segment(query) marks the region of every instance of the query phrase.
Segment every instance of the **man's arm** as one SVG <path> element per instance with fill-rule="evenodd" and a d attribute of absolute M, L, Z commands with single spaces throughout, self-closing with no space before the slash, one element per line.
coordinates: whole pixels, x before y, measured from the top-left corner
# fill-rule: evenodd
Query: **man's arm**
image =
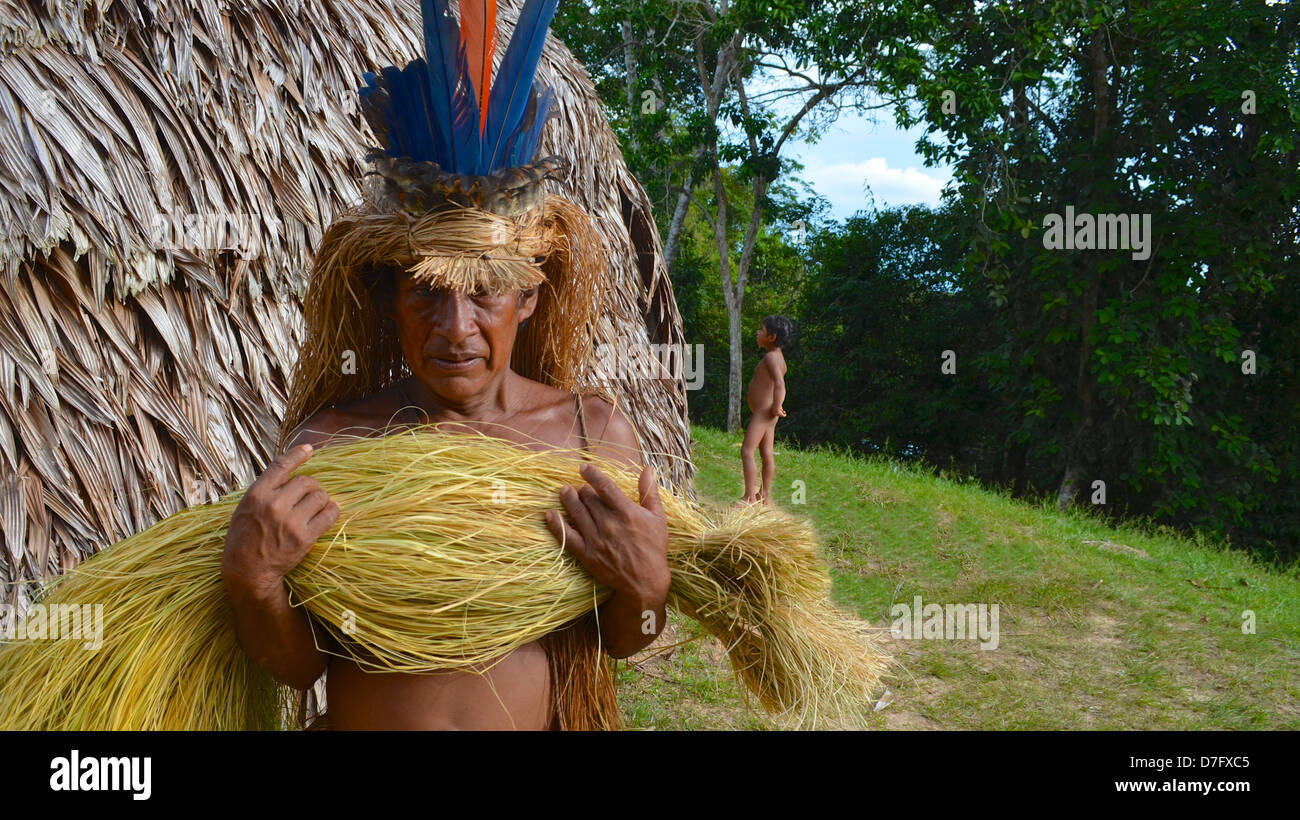
<path fill-rule="evenodd" d="M 319 649 L 306 612 L 290 605 L 288 593 L 282 580 L 262 586 L 257 583 L 226 572 L 223 566 L 223 576 L 228 596 L 232 603 L 237 641 L 244 652 L 261 668 L 284 684 L 300 690 L 309 689 L 328 666 L 329 655 Z M 330 640 L 327 633 L 318 637 L 323 644 Z"/>
<path fill-rule="evenodd" d="M 566 487 L 561 492 L 561 501 L 572 523 L 566 523 L 558 511 L 548 511 L 547 520 L 557 537 L 563 538 L 580 562 L 598 581 L 614 590 L 614 595 L 597 608 L 603 646 L 612 657 L 625 658 L 651 644 L 666 625 L 666 603 L 671 577 L 667 562 L 667 521 L 660 501 L 653 468 L 644 467 L 641 471 L 638 502 L 630 499 L 603 473 L 592 465 L 583 465 L 582 473 L 588 484 L 576 490 Z M 627 418 L 603 401 L 589 398 L 584 405 L 589 412 L 592 451 L 634 468 L 643 466 L 634 429 Z"/>
<path fill-rule="evenodd" d="M 278 457 L 249 489 L 233 514 L 222 563 L 222 578 L 233 609 L 237 642 L 251 659 L 280 682 L 298 689 L 308 689 L 328 666 L 329 655 L 317 647 L 318 641 L 328 649 L 333 643 L 327 632 L 314 636 L 307 612 L 291 605 L 283 578 L 310 550 L 312 543 L 337 520 L 338 508 L 311 477 L 289 475 L 310 457 L 310 450 L 302 447 L 323 442 L 327 435 L 299 430 L 285 453 Z"/>

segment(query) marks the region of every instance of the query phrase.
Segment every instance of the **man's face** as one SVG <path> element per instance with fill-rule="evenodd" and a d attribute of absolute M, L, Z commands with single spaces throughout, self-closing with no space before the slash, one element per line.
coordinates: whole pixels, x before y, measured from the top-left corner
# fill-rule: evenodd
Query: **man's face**
<path fill-rule="evenodd" d="M 501 295 L 473 295 L 436 287 L 402 272 L 396 278 L 396 293 L 391 316 L 395 322 L 403 353 L 413 374 L 438 395 L 450 401 L 464 401 L 489 388 L 509 368 L 512 351 L 520 323 L 534 312 L 537 300 L 537 289 L 507 292 Z"/>

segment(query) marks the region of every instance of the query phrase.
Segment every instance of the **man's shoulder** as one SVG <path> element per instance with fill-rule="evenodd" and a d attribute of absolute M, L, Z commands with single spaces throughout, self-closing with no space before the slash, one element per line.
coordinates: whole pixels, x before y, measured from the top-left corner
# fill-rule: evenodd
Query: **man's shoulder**
<path fill-rule="evenodd" d="M 622 410 L 606 399 L 595 395 L 583 395 L 582 400 L 583 410 L 589 442 L 593 445 L 605 445 L 602 450 L 611 451 L 622 458 L 639 460 L 639 444 L 635 428 Z"/>
<path fill-rule="evenodd" d="M 341 434 L 348 427 L 353 426 L 353 422 L 349 415 L 333 408 L 327 408 L 317 412 L 296 427 L 289 438 L 288 446 L 291 447 L 306 443 L 318 446 Z"/>
<path fill-rule="evenodd" d="M 289 446 L 306 443 L 316 446 L 337 438 L 359 437 L 371 434 L 382 425 L 379 410 L 380 393 L 319 410 L 297 427 L 291 435 Z"/>

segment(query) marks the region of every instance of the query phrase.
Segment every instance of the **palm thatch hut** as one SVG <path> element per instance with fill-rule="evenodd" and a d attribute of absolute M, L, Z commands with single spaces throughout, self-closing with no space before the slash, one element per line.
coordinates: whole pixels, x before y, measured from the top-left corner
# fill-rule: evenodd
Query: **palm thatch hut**
<path fill-rule="evenodd" d="M 196 3 L 177 0 L 0 0 L 0 395 L 0 602 L 25 606 L 27 582 L 63 572 L 103 545 L 113 543 L 188 505 L 206 502 L 253 478 L 269 460 L 302 332 L 300 307 L 313 251 L 334 215 L 357 199 L 368 135 L 354 94 L 362 71 L 406 63 L 419 53 L 420 11 L 417 1 L 295 0 Z M 681 325 L 646 194 L 627 169 L 592 82 L 568 50 L 552 37 L 538 72 L 557 92 L 559 114 L 544 136 L 541 154 L 564 153 L 576 164 L 566 195 L 589 208 L 609 241 L 617 308 L 602 321 L 598 342 L 682 344 Z M 684 488 L 692 483 L 685 395 L 682 380 L 630 376 L 603 384 L 621 400 L 659 471 Z M 499 62 L 523 0 L 501 0 Z"/>

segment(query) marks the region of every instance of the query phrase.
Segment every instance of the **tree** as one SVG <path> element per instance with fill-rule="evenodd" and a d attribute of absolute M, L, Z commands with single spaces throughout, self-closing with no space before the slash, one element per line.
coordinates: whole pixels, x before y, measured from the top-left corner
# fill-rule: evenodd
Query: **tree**
<path fill-rule="evenodd" d="M 1004 329 L 1000 344 L 981 363 L 1021 420 L 1008 439 L 1040 479 L 1052 472 L 1060 505 L 1073 503 L 1080 488 L 1105 480 L 1120 508 L 1245 536 L 1262 510 L 1295 512 L 1296 489 L 1269 486 L 1284 475 L 1278 460 L 1289 446 L 1268 445 L 1271 424 L 1297 422 L 1251 414 L 1267 403 L 1245 399 L 1262 385 L 1242 378 L 1243 340 L 1253 334 L 1273 390 L 1295 389 L 1278 377 L 1294 372 L 1274 339 L 1295 337 L 1276 325 L 1282 284 L 1295 281 L 1300 175 L 1296 5 L 1218 0 L 1196 4 L 1160 0 L 1139 3 L 1059 1 L 1046 3 L 907 3 L 899 19 L 907 21 L 886 68 L 904 125 L 915 120 L 904 101 L 918 97 L 924 105 L 920 117 L 947 139 L 923 142 L 928 156 L 952 161 L 973 239 L 963 286 L 984 292 Z M 1060 250 L 1047 246 L 1048 214 L 1062 214 L 1068 205 L 1077 213 L 1149 216 L 1153 230 L 1145 250 Z"/>
<path fill-rule="evenodd" d="M 698 0 L 681 4 L 688 17 L 698 81 L 704 100 L 707 124 L 705 150 L 713 183 L 714 213 L 708 215 L 717 246 L 722 293 L 727 307 L 729 362 L 727 430 L 734 431 L 740 427 L 740 396 L 743 373 L 743 307 L 756 243 L 768 203 L 768 188 L 789 167 L 781 161 L 781 152 L 802 127 L 812 126 L 811 115 L 828 107 L 838 110 L 838 98 L 855 90 L 858 105 L 869 80 L 869 67 L 863 57 L 871 52 L 854 48 L 869 29 L 870 16 L 862 3 L 805 3 L 792 0 L 749 0 L 742 2 Z M 723 176 L 724 161 L 739 161 L 741 178 L 749 182 L 752 205 L 733 272 L 730 220 L 733 208 Z M 761 68 L 794 85 L 758 94 L 746 88 Z M 744 133 L 737 142 L 726 142 L 718 123 L 721 116 Z M 776 103 L 795 96 L 801 101 L 793 112 L 783 112 Z"/>
<path fill-rule="evenodd" d="M 996 417 L 996 401 L 976 379 L 961 377 L 975 362 L 958 359 L 945 369 L 945 355 L 959 338 L 962 350 L 984 349 L 995 341 L 979 296 L 956 288 L 965 250 L 960 220 L 954 212 L 916 206 L 861 213 L 817 233 L 809 241 L 809 274 L 800 296 L 801 344 L 797 355 L 790 357 L 789 395 L 816 398 L 802 403 L 803 412 L 792 414 L 786 429 L 806 444 L 832 442 L 866 452 L 923 460 L 998 480 L 997 440 L 990 420 Z"/>

